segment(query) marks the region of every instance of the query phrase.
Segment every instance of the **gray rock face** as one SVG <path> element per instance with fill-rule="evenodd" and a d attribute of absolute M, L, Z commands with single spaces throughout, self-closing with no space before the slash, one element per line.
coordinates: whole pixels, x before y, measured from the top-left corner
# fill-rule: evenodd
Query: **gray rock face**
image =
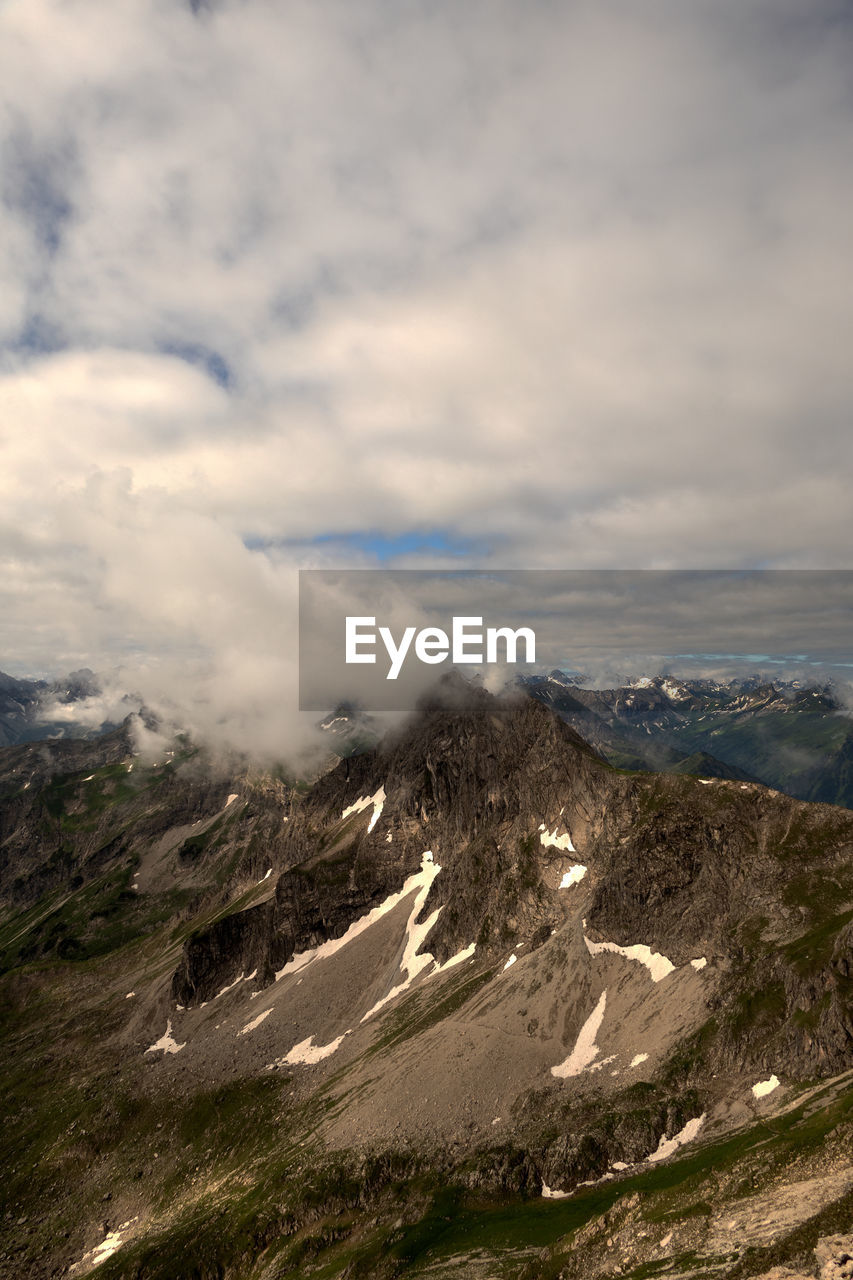
<path fill-rule="evenodd" d="M 280 967 L 288 960 L 289 938 L 275 929 L 274 903 L 266 902 L 242 912 L 227 916 L 198 937 L 191 937 L 185 945 L 184 960 L 172 983 L 172 997 L 180 1004 L 187 1006 L 209 999 L 228 982 L 224 980 L 233 970 L 235 957 L 239 957 L 244 971 Z"/>
<path fill-rule="evenodd" d="M 608 768 L 578 735 L 543 706 L 527 698 L 503 699 L 450 685 L 424 704 L 415 720 L 375 749 L 341 763 L 317 782 L 291 816 L 282 844 L 274 905 L 235 926 L 223 920 L 189 941 L 172 989 L 181 1003 L 201 1002 L 241 973 L 257 968 L 266 982 L 293 954 L 342 935 L 352 922 L 401 888 L 429 848 L 441 869 L 422 908 L 421 920 L 441 906 L 428 948 L 440 963 L 476 941 L 479 955 L 497 957 L 522 944 L 533 950 L 563 921 L 565 907 L 556 886 L 570 865 L 583 864 L 588 938 L 627 947 L 642 943 L 680 966 L 704 956 L 717 977 L 709 992 L 709 1024 L 674 1069 L 684 1077 L 723 1069 L 824 1076 L 848 1067 L 853 1055 L 853 912 L 838 913 L 838 905 L 853 902 L 853 813 L 806 804 L 748 783 L 673 776 L 627 775 Z M 384 792 L 380 822 L 370 798 Z M 360 798 L 362 811 L 341 817 Z"/>
<path fill-rule="evenodd" d="M 815 1249 L 815 1255 L 819 1270 L 819 1280 L 853 1280 L 853 1235 L 838 1235 L 820 1238 Z"/>
<path fill-rule="evenodd" d="M 247 966 L 255 968 L 259 946 L 270 948 L 258 967 L 266 979 L 295 953 L 342 935 L 353 921 L 402 888 L 405 880 L 419 869 L 424 851 L 429 848 L 442 869 L 421 914 L 444 907 L 429 948 L 440 962 L 479 937 L 482 945 L 547 935 L 559 916 L 552 898 L 540 892 L 541 867 L 567 861 L 560 851 L 545 850 L 538 840 L 540 824 L 558 821 L 560 808 L 569 803 L 581 814 L 600 804 L 601 789 L 614 776 L 572 730 L 531 700 L 499 702 L 481 691 L 460 692 L 451 687 L 444 696 L 425 703 L 418 722 L 374 750 L 343 762 L 319 780 L 289 827 L 283 856 L 290 866 L 277 883 L 272 931 L 258 915 L 229 955 L 223 944 L 223 922 L 189 943 L 172 988 L 180 1003 L 203 1000 Z M 381 829 L 368 830 L 370 810 L 343 820 L 341 814 L 359 798 L 376 794 L 385 790 Z"/>

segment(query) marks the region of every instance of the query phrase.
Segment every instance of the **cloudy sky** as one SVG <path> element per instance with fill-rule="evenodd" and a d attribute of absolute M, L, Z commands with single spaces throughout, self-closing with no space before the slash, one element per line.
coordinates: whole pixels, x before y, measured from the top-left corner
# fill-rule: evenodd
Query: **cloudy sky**
<path fill-rule="evenodd" d="M 125 664 L 147 689 L 192 690 L 212 720 L 246 714 L 292 684 L 296 566 L 442 564 L 536 568 L 849 567 L 850 554 L 853 135 L 853 9 L 848 0 L 200 0 L 0 0 L 0 667 L 18 674 Z"/>

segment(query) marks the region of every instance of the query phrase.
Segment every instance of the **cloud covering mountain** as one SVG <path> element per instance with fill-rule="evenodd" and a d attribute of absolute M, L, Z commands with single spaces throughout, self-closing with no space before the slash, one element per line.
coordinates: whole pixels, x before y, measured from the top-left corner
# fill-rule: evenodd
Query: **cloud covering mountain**
<path fill-rule="evenodd" d="M 376 563 L 364 531 L 392 540 L 418 535 L 397 563 L 418 563 L 418 537 L 450 563 L 531 567 L 846 566 L 849 554 L 850 394 L 851 18 L 837 0 L 675 3 L 390 3 L 134 0 L 107 9 L 91 0 L 7 0 L 0 8 L 1 135 L 0 290 L 0 650 L 10 671 L 132 664 L 149 693 L 188 699 L 213 723 L 252 704 L 287 715 L 292 696 L 295 566 Z"/>

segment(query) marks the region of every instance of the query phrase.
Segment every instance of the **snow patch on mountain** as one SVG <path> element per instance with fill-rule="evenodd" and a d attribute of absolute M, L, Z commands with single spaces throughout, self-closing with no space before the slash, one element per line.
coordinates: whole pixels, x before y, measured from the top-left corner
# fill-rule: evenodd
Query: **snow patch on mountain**
<path fill-rule="evenodd" d="M 241 1036 L 246 1034 L 257 1028 L 272 1012 L 271 1008 L 264 1011 L 252 1020 L 243 1026 L 243 1028 L 237 1034 Z"/>
<path fill-rule="evenodd" d="M 426 968 L 435 962 L 431 953 L 418 954 L 420 947 L 437 921 L 442 908 L 436 908 L 424 922 L 416 922 L 435 878 L 442 868 L 433 862 L 432 851 L 426 851 L 423 856 L 421 871 L 416 876 L 410 877 L 406 884 L 417 888 L 417 894 L 406 925 L 406 940 L 400 966 L 400 973 L 405 975 L 404 980 L 395 986 L 362 1017 L 362 1023 L 398 995 L 410 987 L 415 978 Z"/>
<path fill-rule="evenodd" d="M 672 1155 L 682 1146 L 695 1139 L 706 1117 L 706 1113 L 702 1113 L 699 1117 L 689 1120 L 681 1130 L 671 1138 L 661 1137 L 658 1148 L 647 1157 L 647 1161 L 654 1163 L 665 1159 Z"/>
<path fill-rule="evenodd" d="M 144 1052 L 146 1054 L 162 1050 L 165 1053 L 176 1053 L 186 1047 L 186 1042 L 178 1045 L 172 1036 L 171 1020 L 167 1020 L 167 1025 L 165 1033 L 161 1036 L 159 1040 L 147 1048 Z"/>
<path fill-rule="evenodd" d="M 382 903 L 354 922 L 340 938 L 330 939 L 317 947 L 294 955 L 281 970 L 275 973 L 276 982 L 285 976 L 298 972 L 317 960 L 332 956 L 398 905 L 403 899 L 413 892 L 418 891 L 418 904 L 414 912 L 416 916 L 433 880 L 441 868 L 432 862 L 432 851 L 426 851 L 423 856 L 421 870 L 408 878 L 401 889 L 387 898 Z M 426 891 L 421 898 L 425 886 Z"/>
<path fill-rule="evenodd" d="M 368 826 L 368 835 L 372 832 L 382 812 L 384 805 L 385 795 L 384 788 L 381 787 L 374 798 L 374 811 Z"/>
<path fill-rule="evenodd" d="M 345 808 L 340 816 L 342 821 L 352 814 L 362 812 L 373 804 L 374 812 L 368 830 L 372 830 L 387 797 L 383 785 L 371 796 L 361 796 L 351 805 Z"/>
<path fill-rule="evenodd" d="M 442 964 L 436 964 L 434 969 L 426 976 L 430 977 L 440 974 L 468 959 L 473 957 L 476 950 L 476 942 L 472 942 L 468 946 L 451 957 Z"/>
<path fill-rule="evenodd" d="M 113 1230 L 108 1232 L 100 1243 L 91 1250 L 84 1254 L 83 1258 L 68 1269 L 68 1275 L 74 1275 L 92 1270 L 97 1267 L 118 1250 L 124 1242 L 124 1237 L 132 1225 L 138 1220 L 136 1216 Z"/>
<path fill-rule="evenodd" d="M 571 1193 L 559 1190 L 550 1188 L 543 1181 L 541 1194 L 542 1198 L 555 1199 L 560 1199 L 567 1198 Z"/>
<path fill-rule="evenodd" d="M 551 1068 L 551 1075 L 563 1079 L 578 1075 L 594 1061 L 600 1051 L 595 1041 L 603 1020 L 606 1004 L 607 990 L 603 991 L 595 1008 L 586 1020 L 579 1033 L 572 1051 L 568 1057 L 560 1064 Z"/>
<path fill-rule="evenodd" d="M 348 1030 L 325 1046 L 313 1045 L 313 1034 L 295 1045 L 284 1057 L 269 1065 L 267 1069 L 271 1069 L 285 1065 L 312 1065 L 332 1055 L 339 1048 L 345 1037 L 352 1032 Z"/>
<path fill-rule="evenodd" d="M 659 982 L 675 969 L 674 964 L 665 956 L 658 952 L 654 952 L 647 946 L 643 944 L 637 944 L 627 947 L 623 947 L 611 942 L 592 942 L 584 933 L 584 940 L 590 954 L 594 955 L 606 952 L 610 952 L 621 955 L 627 959 L 634 960 L 648 968 L 653 982 Z"/>
<path fill-rule="evenodd" d="M 242 971 L 239 976 L 231 983 L 221 989 L 214 998 L 217 999 L 231 990 L 244 980 L 244 974 Z"/>
<path fill-rule="evenodd" d="M 590 1073 L 597 1072 L 617 1059 L 618 1054 L 613 1054 L 599 1061 L 593 1063 L 589 1068 Z M 618 1071 L 610 1073 L 612 1075 L 618 1074 Z"/>
<path fill-rule="evenodd" d="M 540 837 L 540 843 L 545 847 L 552 847 L 569 852 L 576 852 L 569 833 L 558 836 L 559 824 L 555 824 L 553 832 L 549 831 L 543 822 L 539 827 Z"/>

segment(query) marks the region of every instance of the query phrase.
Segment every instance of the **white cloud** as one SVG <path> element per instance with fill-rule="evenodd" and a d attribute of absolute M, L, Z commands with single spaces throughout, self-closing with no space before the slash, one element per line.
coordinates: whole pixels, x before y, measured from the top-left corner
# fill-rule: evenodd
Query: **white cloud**
<path fill-rule="evenodd" d="M 2 660 L 46 669 L 122 659 L 160 668 L 208 657 L 212 699 L 237 662 L 252 666 L 251 699 L 292 679 L 294 551 L 247 552 L 244 537 L 285 541 L 356 529 L 448 528 L 489 548 L 502 565 L 844 565 L 850 543 L 850 291 L 851 109 L 847 80 L 852 30 L 833 2 L 653 3 L 645 13 L 622 3 L 358 4 L 233 0 L 193 14 L 178 2 L 9 0 L 0 9 L 0 144 L 6 159 L 0 209 L 0 395 Z"/>

